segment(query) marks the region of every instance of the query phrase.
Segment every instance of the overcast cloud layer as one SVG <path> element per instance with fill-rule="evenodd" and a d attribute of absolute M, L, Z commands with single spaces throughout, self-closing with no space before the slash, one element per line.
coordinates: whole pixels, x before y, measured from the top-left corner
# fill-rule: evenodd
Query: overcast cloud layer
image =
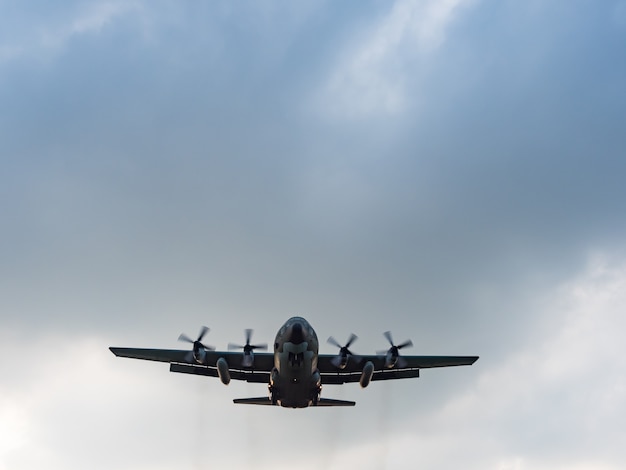
<path fill-rule="evenodd" d="M 240 468 L 277 469 L 301 468 L 548 469 L 623 469 L 626 464 L 624 345 L 626 290 L 626 133 L 626 1 L 532 1 L 427 0 L 411 2 L 194 2 L 144 1 L 0 3 L 0 365 L 0 469 L 101 469 Z M 355 409 L 292 410 L 234 406 L 232 398 L 266 394 L 266 387 L 170 374 L 166 365 L 114 358 L 107 346 L 178 347 L 178 333 L 194 334 L 204 323 L 212 328 L 206 341 L 220 348 L 243 337 L 243 328 L 254 327 L 256 340 L 270 343 L 281 324 L 293 314 L 306 316 L 322 339 L 359 334 L 355 352 L 371 353 L 384 347 L 383 330 L 414 341 L 413 354 L 480 354 L 473 367 L 424 371 L 419 380 L 324 388 L 323 396 L 357 400 Z"/>

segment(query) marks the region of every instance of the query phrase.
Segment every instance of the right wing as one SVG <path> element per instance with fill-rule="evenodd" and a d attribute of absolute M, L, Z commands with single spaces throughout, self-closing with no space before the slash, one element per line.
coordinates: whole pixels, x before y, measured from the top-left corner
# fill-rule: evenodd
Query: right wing
<path fill-rule="evenodd" d="M 377 355 L 359 355 L 358 359 L 352 358 L 344 369 L 340 369 L 331 362 L 338 356 L 334 355 L 322 354 L 318 356 L 318 366 L 322 379 L 322 384 L 340 384 L 354 382 L 359 382 L 363 368 L 366 362 L 371 362 L 375 366 L 371 381 L 388 380 L 419 377 L 419 370 L 425 368 L 447 367 L 456 366 L 471 365 L 477 360 L 479 356 L 401 356 L 402 366 L 395 366 L 391 368 L 385 367 L 385 357 Z"/>

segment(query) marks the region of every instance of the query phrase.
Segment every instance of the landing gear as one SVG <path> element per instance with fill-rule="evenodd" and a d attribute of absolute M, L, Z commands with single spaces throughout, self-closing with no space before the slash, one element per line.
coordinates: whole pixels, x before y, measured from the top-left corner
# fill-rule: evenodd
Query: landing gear
<path fill-rule="evenodd" d="M 272 405 L 277 405 L 279 397 L 278 390 L 277 390 L 270 384 L 269 386 L 268 384 L 269 393 L 269 397 Z"/>
<path fill-rule="evenodd" d="M 288 354 L 288 358 L 289 362 L 292 367 L 300 367 L 304 361 L 304 353 L 300 352 L 301 353 L 295 353 L 289 352 Z"/>
<path fill-rule="evenodd" d="M 269 395 L 272 405 L 278 405 L 279 395 L 278 391 L 275 385 L 278 380 L 279 374 L 278 370 L 274 367 L 271 372 L 270 378 L 270 382 L 268 385 Z"/>
<path fill-rule="evenodd" d="M 312 402 L 312 404 L 313 406 L 317 406 L 319 402 L 321 395 L 321 389 L 322 389 L 321 385 L 318 385 L 313 395 Z"/>

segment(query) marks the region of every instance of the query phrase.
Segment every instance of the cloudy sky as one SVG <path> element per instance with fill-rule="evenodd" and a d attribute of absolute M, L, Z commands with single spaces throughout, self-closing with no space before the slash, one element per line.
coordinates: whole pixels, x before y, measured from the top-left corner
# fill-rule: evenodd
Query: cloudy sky
<path fill-rule="evenodd" d="M 626 356 L 622 337 L 626 327 L 626 1 L 534 0 L 525 2 L 480 0 L 256 2 L 115 1 L 0 2 L 0 469 L 101 469 L 316 468 L 531 469 L 623 469 L 626 465 Z M 283 321 L 295 314 L 307 317 L 322 340 L 359 335 L 354 351 L 367 354 L 385 347 L 382 331 L 391 330 L 398 341 L 413 339 L 413 354 L 480 354 L 475 366 L 424 371 L 419 380 L 323 388 L 325 397 L 357 400 L 355 409 L 292 410 L 234 406 L 232 398 L 265 395 L 266 387 L 168 373 L 167 365 L 114 358 L 107 346 L 176 348 L 179 333 L 194 334 L 205 324 L 212 328 L 205 341 L 220 348 L 243 339 L 243 328 L 255 328 L 254 340 L 270 342 Z"/>

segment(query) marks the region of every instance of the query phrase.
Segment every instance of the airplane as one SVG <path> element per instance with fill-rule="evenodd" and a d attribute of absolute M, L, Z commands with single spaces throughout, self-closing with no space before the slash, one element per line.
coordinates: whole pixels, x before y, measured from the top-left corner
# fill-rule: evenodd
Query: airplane
<path fill-rule="evenodd" d="M 206 326 L 202 328 L 196 341 L 181 333 L 179 340 L 192 343 L 192 350 L 177 350 L 109 347 L 115 356 L 170 363 L 170 372 L 218 377 L 225 386 L 232 380 L 243 380 L 248 382 L 268 384 L 269 396 L 234 399 L 235 404 L 274 405 L 290 408 L 305 408 L 311 406 L 354 406 L 356 402 L 321 397 L 322 385 L 351 383 L 358 382 L 363 389 L 373 381 L 419 377 L 420 369 L 427 368 L 472 365 L 479 356 L 400 356 L 400 349 L 412 346 L 411 340 L 395 345 L 390 332 L 383 333 L 390 345 L 389 349 L 374 355 L 355 355 L 349 349 L 357 337 L 353 333 L 343 346 L 330 336 L 328 342 L 339 348 L 339 354 L 318 354 L 319 343 L 316 333 L 307 320 L 297 315 L 287 320 L 277 332 L 272 353 L 257 353 L 253 351 L 268 349 L 266 344 L 250 345 L 252 330 L 245 330 L 246 345 L 229 344 L 229 351 L 219 351 L 201 342 L 209 330 Z M 231 350 L 242 349 L 244 353 Z"/>

